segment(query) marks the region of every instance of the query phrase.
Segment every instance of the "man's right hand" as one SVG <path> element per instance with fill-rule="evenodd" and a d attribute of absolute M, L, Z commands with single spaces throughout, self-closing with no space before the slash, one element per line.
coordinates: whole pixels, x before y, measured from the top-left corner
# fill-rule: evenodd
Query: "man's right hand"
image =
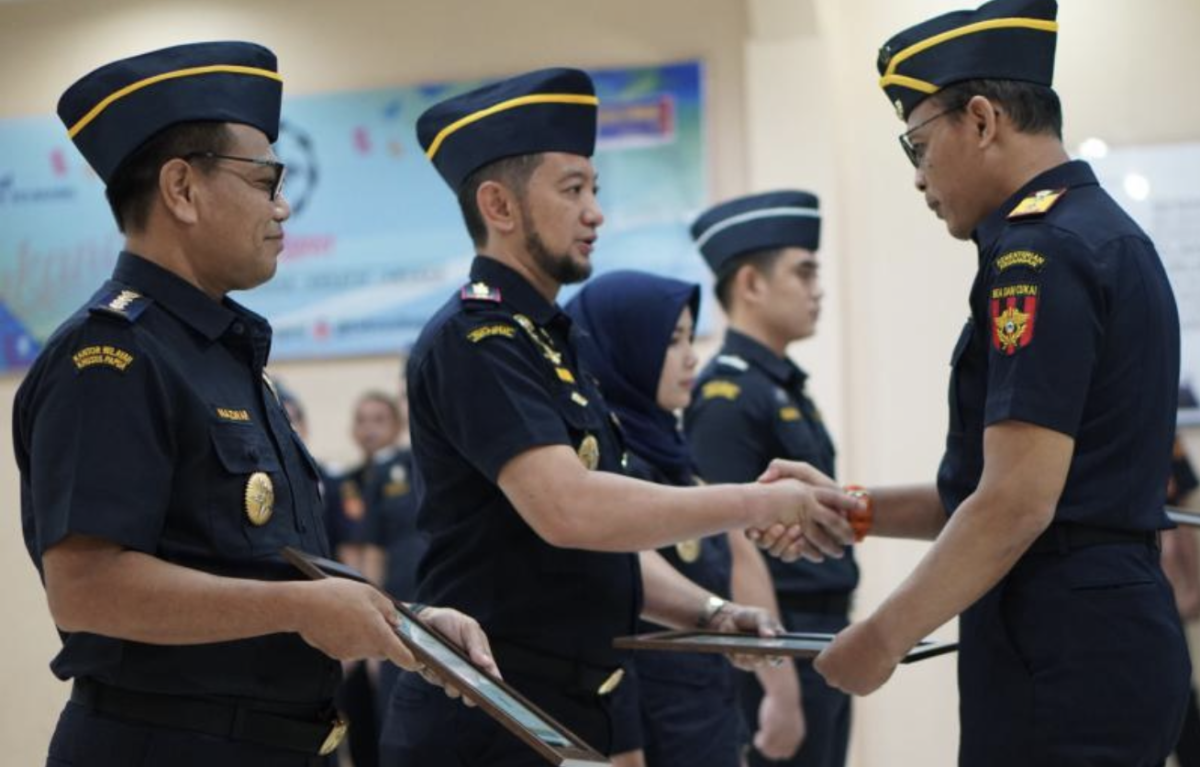
<path fill-rule="evenodd" d="M 750 527 L 747 534 L 758 546 L 774 556 L 789 561 L 802 557 L 820 562 L 824 557 L 842 558 L 845 547 L 854 542 L 853 530 L 846 519 L 847 514 L 859 508 L 862 502 L 847 495 L 834 485 L 812 484 L 788 476 L 764 480 L 759 486 L 763 495 L 755 514 L 763 521 Z"/>
<path fill-rule="evenodd" d="M 371 658 L 386 658 L 405 670 L 417 670 L 419 663 L 397 636 L 395 628 L 399 615 L 389 599 L 373 586 L 339 578 L 328 578 L 317 581 L 296 583 L 303 595 L 299 606 L 297 631 L 304 641 L 332 658 L 349 661 Z"/>

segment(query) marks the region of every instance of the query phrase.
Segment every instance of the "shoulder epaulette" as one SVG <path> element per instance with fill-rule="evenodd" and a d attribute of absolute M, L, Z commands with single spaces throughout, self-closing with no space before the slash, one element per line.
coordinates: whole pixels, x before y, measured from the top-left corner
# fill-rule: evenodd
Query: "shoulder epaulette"
<path fill-rule="evenodd" d="M 94 315 L 107 316 L 119 318 L 131 323 L 136 321 L 141 314 L 150 306 L 152 300 L 132 290 L 126 289 L 114 289 L 99 296 L 88 308 L 89 313 Z"/>
<path fill-rule="evenodd" d="M 716 364 L 723 368 L 734 370 L 740 372 L 746 372 L 749 368 L 749 363 L 739 356 L 733 355 L 719 355 L 716 359 Z"/>
<path fill-rule="evenodd" d="M 494 303 L 501 303 L 501 293 L 499 288 L 495 288 L 482 281 L 465 284 L 460 291 L 460 298 L 464 301 L 474 301 Z"/>
<path fill-rule="evenodd" d="M 1040 190 L 1027 196 L 1016 205 L 1007 215 L 1008 220 L 1022 220 L 1042 216 L 1049 212 L 1067 193 L 1067 188 Z"/>

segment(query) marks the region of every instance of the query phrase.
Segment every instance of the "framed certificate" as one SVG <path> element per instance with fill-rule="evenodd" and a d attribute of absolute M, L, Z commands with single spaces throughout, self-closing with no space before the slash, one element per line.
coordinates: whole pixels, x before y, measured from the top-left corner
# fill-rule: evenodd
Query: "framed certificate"
<path fill-rule="evenodd" d="M 1179 525 L 1196 526 L 1200 527 L 1200 512 L 1169 506 L 1165 508 L 1168 517 L 1174 522 Z"/>
<path fill-rule="evenodd" d="M 455 645 L 435 628 L 423 622 L 404 604 L 385 593 L 400 613 L 401 618 L 396 628 L 397 635 L 419 661 L 431 669 L 441 678 L 452 684 L 467 698 L 523 741 L 551 764 L 561 767 L 595 767 L 611 765 L 608 760 L 510 686 L 479 668 Z M 370 583 L 361 573 L 343 564 L 287 547 L 281 551 L 282 557 L 312 579 L 340 577 Z"/>
<path fill-rule="evenodd" d="M 614 639 L 614 646 L 620 649 L 753 655 L 784 656 L 802 658 L 814 658 L 833 641 L 835 635 L 826 633 L 784 633 L 768 639 L 757 635 L 704 631 L 665 631 Z M 901 663 L 910 663 L 955 651 L 958 643 L 923 640 L 902 659 Z"/>

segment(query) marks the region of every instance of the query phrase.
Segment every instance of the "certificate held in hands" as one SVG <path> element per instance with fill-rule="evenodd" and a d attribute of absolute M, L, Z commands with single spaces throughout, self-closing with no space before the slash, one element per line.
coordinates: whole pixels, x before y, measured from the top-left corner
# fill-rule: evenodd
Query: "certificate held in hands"
<path fill-rule="evenodd" d="M 611 762 L 507 684 L 479 668 L 456 646 L 435 628 L 423 622 L 404 604 L 384 592 L 393 603 L 401 617 L 396 627 L 397 635 L 419 661 L 524 742 L 551 764 L 560 767 L 607 767 Z M 281 551 L 282 557 L 312 579 L 341 577 L 370 583 L 361 573 L 343 564 L 287 547 Z"/>
<path fill-rule="evenodd" d="M 746 655 L 764 655 L 780 657 L 814 658 L 833 641 L 835 634 L 825 633 L 782 633 L 772 637 L 762 637 L 757 635 L 708 631 L 663 631 L 614 639 L 614 646 L 620 649 L 712 653 Z M 958 643 L 922 640 L 899 662 L 907 664 L 955 651 Z"/>

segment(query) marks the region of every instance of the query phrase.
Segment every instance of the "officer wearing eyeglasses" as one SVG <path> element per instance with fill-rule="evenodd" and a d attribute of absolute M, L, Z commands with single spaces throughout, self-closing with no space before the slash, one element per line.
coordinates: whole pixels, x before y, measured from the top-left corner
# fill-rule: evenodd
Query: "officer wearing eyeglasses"
<path fill-rule="evenodd" d="M 1022 765 L 1162 765 L 1176 742 L 1187 696 L 1190 666 L 1180 622 L 1159 562 L 1157 532 L 1172 526 L 1162 510 L 1172 448 L 1179 373 L 1179 320 L 1165 272 L 1151 240 L 1101 188 L 1088 164 L 1070 160 L 1061 143 L 1061 104 L 1051 85 L 1058 26 L 1055 0 L 996 0 L 977 9 L 939 16 L 895 35 L 883 48 L 878 62 L 882 88 L 906 126 L 901 142 L 915 168 L 915 186 L 952 236 L 978 245 L 978 270 L 969 294 L 970 315 L 951 357 L 949 433 L 936 485 L 874 491 L 876 533 L 935 540 L 927 556 L 875 613 L 843 632 L 816 664 L 832 685 L 866 695 L 884 683 L 913 643 L 956 616 L 960 616 L 961 765 L 975 767 Z"/>
<path fill-rule="evenodd" d="M 272 334 L 267 322 L 226 296 L 264 283 L 274 275 L 290 206 L 280 193 L 285 170 L 270 148 L 278 132 L 281 84 L 273 53 L 250 43 L 225 42 L 177 46 L 109 64 L 78 80 L 62 97 L 58 109 L 71 137 L 103 182 L 126 246 L 109 281 L 53 334 L 16 395 L 13 430 L 21 480 L 22 521 L 27 548 L 41 576 L 63 646 L 50 668 L 75 684 L 49 747 L 49 765 L 301 766 L 323 764 L 346 730 L 330 706 L 343 658 L 385 657 L 409 669 L 417 664 L 392 630 L 397 617 L 392 603 L 371 587 L 343 580 L 301 581 L 278 554 L 285 545 L 327 555 L 316 466 L 292 427 L 265 371 Z M 421 615 L 461 641 L 479 662 L 494 670 L 479 624 L 453 611 L 429 608 Z"/>

